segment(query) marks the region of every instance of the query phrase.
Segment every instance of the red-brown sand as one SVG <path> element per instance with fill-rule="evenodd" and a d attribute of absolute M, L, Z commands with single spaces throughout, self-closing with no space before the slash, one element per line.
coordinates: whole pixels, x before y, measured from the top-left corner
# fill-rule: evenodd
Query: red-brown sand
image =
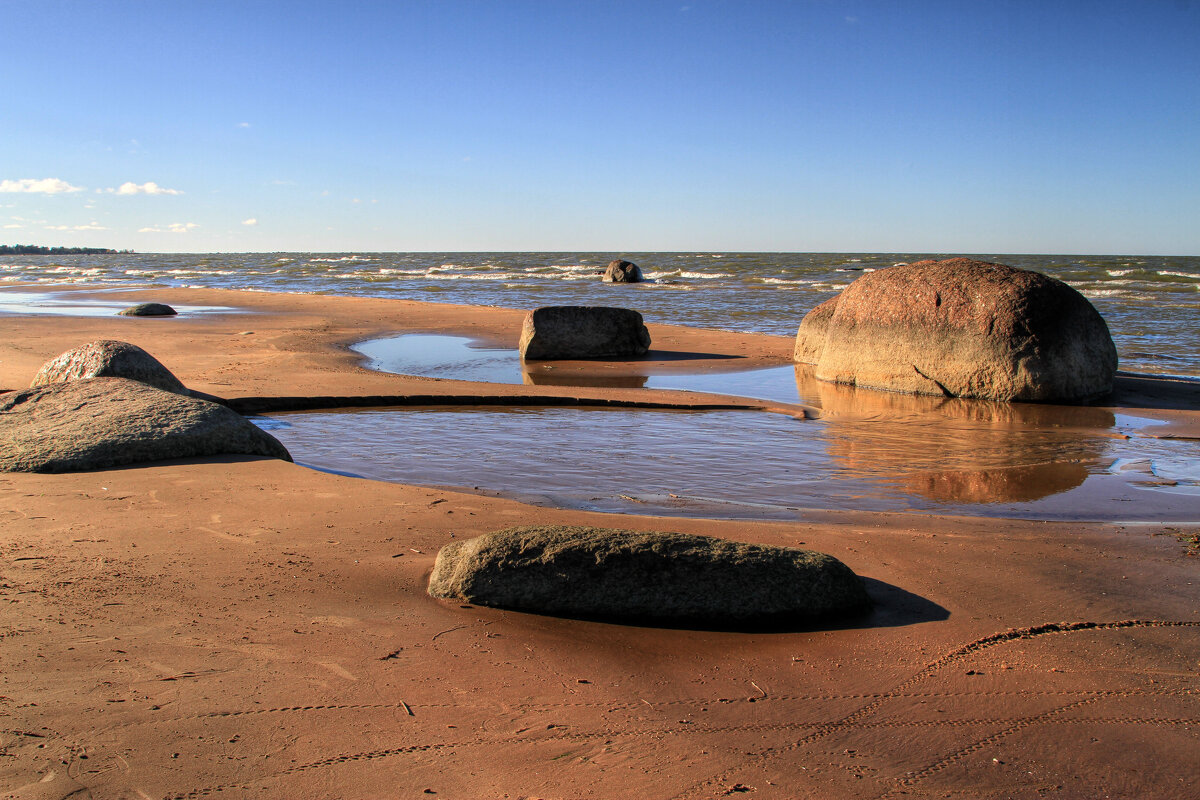
<path fill-rule="evenodd" d="M 0 797 L 31 798 L 891 798 L 1183 798 L 1200 796 L 1200 559 L 1187 555 L 1197 525 L 1052 523 L 908 514 L 814 512 L 801 524 L 604 515 L 527 506 L 514 501 L 341 477 L 274 460 L 229 457 L 60 475 L 0 474 Z M 445 544 L 512 524 L 563 523 L 688 532 L 823 550 L 865 577 L 877 608 L 861 620 L 794 632 L 750 633 L 677 630 L 559 619 L 434 601 L 424 591 L 434 555 Z M 453 332 L 514 345 L 523 312 L 394 301 L 201 290 L 131 290 L 129 300 L 237 306 L 255 313 L 171 320 L 0 315 L 0 389 L 24 388 L 44 361 L 92 338 L 116 338 L 143 346 L 192 388 L 227 398 L 438 394 L 463 398 L 539 394 L 597 401 L 684 402 L 677 393 L 639 389 L 504 386 L 387 375 L 363 370 L 345 344 L 399 331 Z M 790 339 L 651 326 L 657 369 L 717 370 L 740 366 L 788 363 Z M 1171 422 L 1176 435 L 1196 435 L 1198 416 L 1192 389 L 1154 381 L 1123 381 L 1113 404 Z"/>

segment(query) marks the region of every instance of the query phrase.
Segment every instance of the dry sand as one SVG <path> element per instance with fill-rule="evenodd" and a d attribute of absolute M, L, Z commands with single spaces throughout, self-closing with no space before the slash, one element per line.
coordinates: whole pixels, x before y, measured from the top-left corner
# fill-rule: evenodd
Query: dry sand
<path fill-rule="evenodd" d="M 1113 525 L 815 511 L 801 524 L 615 516 L 526 506 L 515 501 L 340 477 L 273 460 L 226 458 L 63 475 L 0 474 L 0 798 L 354 798 L 1069 797 L 1180 798 L 1200 795 L 1200 564 L 1180 539 L 1196 533 L 1196 525 Z M 435 553 L 443 544 L 511 524 L 585 524 L 682 531 L 818 549 L 841 559 L 866 579 L 877 609 L 853 625 L 777 633 L 674 630 L 557 619 L 433 601 L 423 591 Z M 0 317 L 0 388 L 23 388 L 44 361 L 93 337 L 129 340 L 157 356 L 191 388 L 228 398 L 434 394 L 454 398 L 530 395 L 532 388 L 382 375 L 361 369 L 346 343 L 397 331 L 453 332 L 515 345 L 522 312 L 393 301 L 178 289 L 128 292 L 128 300 L 237 306 L 255 313 L 183 319 Z M 658 369 L 714 370 L 788 362 L 790 339 L 651 326 Z M 1197 407 L 1188 387 L 1126 380 L 1114 403 L 1172 422 L 1177 435 L 1196 435 Z M 538 386 L 535 394 L 595 401 L 683 402 L 676 392 Z"/>

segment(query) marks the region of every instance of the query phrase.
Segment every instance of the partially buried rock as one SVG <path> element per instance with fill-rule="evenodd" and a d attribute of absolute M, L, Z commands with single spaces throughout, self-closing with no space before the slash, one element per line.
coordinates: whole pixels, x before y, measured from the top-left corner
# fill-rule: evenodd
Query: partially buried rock
<path fill-rule="evenodd" d="M 232 410 L 212 402 L 182 396 L 122 378 L 91 378 L 52 384 L 0 396 L 0 471 L 49 473 L 99 469 L 151 461 L 230 454 L 262 455 L 291 461 L 290 455 L 280 442 Z"/>
<path fill-rule="evenodd" d="M 177 314 L 176 310 L 168 305 L 160 303 L 142 303 L 122 310 L 117 314 L 125 316 L 173 316 Z"/>
<path fill-rule="evenodd" d="M 97 340 L 65 352 L 44 365 L 34 377 L 31 388 L 59 382 L 96 377 L 119 377 L 134 380 L 166 391 L 187 395 L 189 390 L 160 362 L 140 347 L 129 343 L 112 340 Z"/>
<path fill-rule="evenodd" d="M 1086 401 L 1110 393 L 1118 359 L 1105 321 L 1087 299 L 1066 284 L 1041 274 L 1004 265 L 959 258 L 895 266 L 862 276 L 834 298 L 814 308 L 801 323 L 796 340 L 795 360 L 815 364 L 815 378 L 880 390 L 1008 401 Z"/>
<path fill-rule="evenodd" d="M 841 614 L 865 609 L 870 603 L 860 578 L 834 557 L 801 549 L 760 545 L 680 533 L 640 532 L 602 528 L 546 526 L 510 528 L 448 545 L 439 552 L 428 587 L 431 596 L 511 609 L 556 615 L 670 622 L 771 623 Z"/>
<path fill-rule="evenodd" d="M 525 318 L 519 345 L 521 358 L 532 360 L 551 360 L 630 357 L 643 355 L 649 350 L 650 338 L 640 313 L 628 309 L 593 306 L 551 306 L 535 309 Z"/>
<path fill-rule="evenodd" d="M 603 277 L 603 281 L 617 283 L 636 283 L 644 281 L 644 277 L 638 265 L 628 261 L 618 259 L 610 262 L 607 267 Z"/>

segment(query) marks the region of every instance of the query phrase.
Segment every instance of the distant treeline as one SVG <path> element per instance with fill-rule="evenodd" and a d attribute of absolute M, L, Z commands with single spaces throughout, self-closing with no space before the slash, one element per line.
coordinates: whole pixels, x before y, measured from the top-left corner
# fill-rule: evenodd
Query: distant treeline
<path fill-rule="evenodd" d="M 29 245 L 0 245 L 0 255 L 60 255 L 132 253 L 132 250 L 115 250 L 103 248 L 57 247 L 48 247 Z"/>

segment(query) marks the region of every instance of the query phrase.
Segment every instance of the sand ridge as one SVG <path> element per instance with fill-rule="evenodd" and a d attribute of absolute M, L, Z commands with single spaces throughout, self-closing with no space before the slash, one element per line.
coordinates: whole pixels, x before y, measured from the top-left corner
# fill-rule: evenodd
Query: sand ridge
<path fill-rule="evenodd" d="M 228 457 L 65 475 L 0 474 L 0 797 L 345 797 L 558 798 L 859 797 L 1187 797 L 1200 780 L 1194 755 L 1200 736 L 1200 564 L 1179 541 L 1196 526 L 1024 522 L 929 515 L 814 512 L 801 524 L 619 516 L 527 506 L 511 500 L 346 478 L 272 460 Z M 514 524 L 576 524 L 675 530 L 830 552 L 864 577 L 877 608 L 858 622 L 775 634 L 648 628 L 542 617 L 435 601 L 423 592 L 437 549 L 445 543 Z M 43 361 L 91 338 L 120 338 L 146 348 L 194 389 L 228 397 L 438 394 L 457 397 L 529 394 L 529 388 L 371 374 L 343 346 L 358 339 L 404 330 L 445 331 L 515 341 L 521 312 L 388 301 L 180 289 L 129 292 L 130 298 L 253 308 L 255 314 L 168 320 L 0 317 L 0 387 L 23 388 Z M 787 363 L 790 339 L 651 327 L 655 348 L 688 353 L 745 354 L 758 364 Z M 668 391 L 537 387 L 538 395 L 680 402 Z M 1195 407 L 1161 414 L 1186 430 L 1195 426 Z M 688 369 L 727 369 L 729 359 L 697 360 Z"/>

